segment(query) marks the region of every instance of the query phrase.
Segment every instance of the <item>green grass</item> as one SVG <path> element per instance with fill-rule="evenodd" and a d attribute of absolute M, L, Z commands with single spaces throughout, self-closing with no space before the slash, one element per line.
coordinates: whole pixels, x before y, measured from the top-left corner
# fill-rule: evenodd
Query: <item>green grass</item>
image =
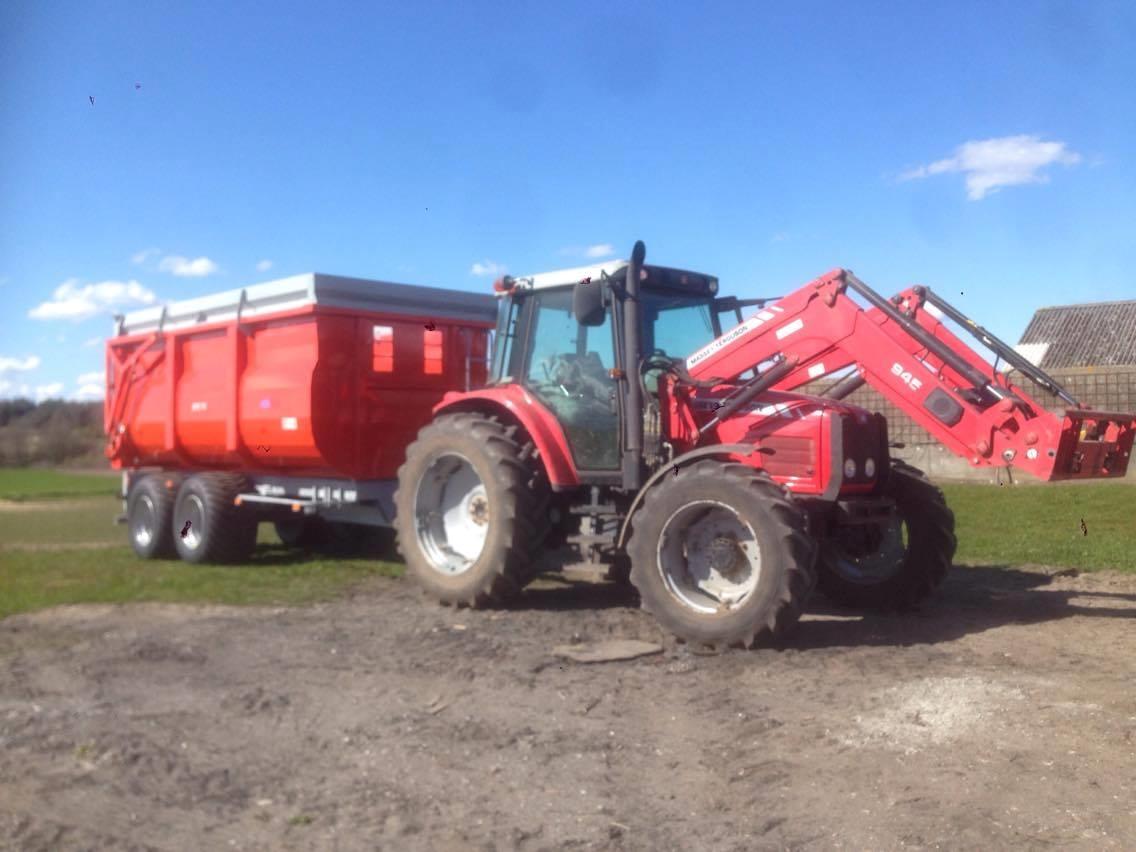
<path fill-rule="evenodd" d="M 370 576 L 400 576 L 402 565 L 369 559 L 314 558 L 281 547 L 270 524 L 261 524 L 258 550 L 252 562 L 238 566 L 195 566 L 176 561 L 149 561 L 137 559 L 126 543 L 126 528 L 111 521 L 122 509 L 118 497 L 97 494 L 55 505 L 0 508 L 0 617 L 57 605 L 90 602 L 115 603 L 138 601 L 293 605 L 336 597 Z M 959 545 L 956 563 L 1013 566 L 1033 563 L 1090 570 L 1103 568 L 1136 572 L 1136 486 L 1111 483 L 1009 487 L 949 483 L 943 488 L 955 513 Z M 0 471 L 0 487 L 11 487 L 13 471 Z M 36 470 L 32 483 L 51 481 Z M 1079 525 L 1084 518 L 1089 535 L 1082 535 Z M 63 473 L 59 482 L 74 478 Z"/>
<path fill-rule="evenodd" d="M 113 520 L 122 510 L 121 498 L 113 496 L 98 496 L 70 500 L 48 507 L 0 509 L 0 549 L 5 544 L 29 544 L 104 543 L 110 545 L 123 545 L 127 542 L 125 525 L 114 525 Z"/>
<path fill-rule="evenodd" d="M 291 605 L 332 598 L 370 576 L 398 576 L 403 566 L 366 559 L 308 559 L 279 547 L 261 546 L 252 562 L 235 566 L 189 565 L 180 561 L 140 560 L 126 546 L 83 550 L 31 551 L 0 551 L 0 617 L 64 604 L 83 603 L 119 603 L 143 601 L 235 604 L 270 604 Z"/>
<path fill-rule="evenodd" d="M 115 525 L 112 520 L 121 510 L 121 500 L 112 496 L 93 496 L 51 506 L 0 509 L 0 617 L 64 604 L 85 603 L 121 603 L 139 601 L 239 604 L 293 605 L 328 599 L 344 593 L 370 576 L 401 576 L 403 565 L 366 558 L 354 559 L 316 558 L 282 547 L 270 524 L 260 524 L 257 553 L 249 564 L 233 566 L 193 566 L 177 560 L 141 560 L 128 548 L 126 525 Z"/>
<path fill-rule="evenodd" d="M 116 494 L 120 488 L 120 480 L 117 476 L 95 473 L 88 474 L 67 472 L 38 468 L 0 468 L 0 499 L 19 501 Z"/>
<path fill-rule="evenodd" d="M 961 564 L 1009 565 L 1029 563 L 1085 569 L 1108 569 L 1136 572 L 1136 486 L 1112 483 L 1073 484 L 1053 483 L 1012 487 L 970 484 L 949 484 L 942 487 L 956 516 L 956 531 L 959 543 L 955 561 Z M 1080 527 L 1083 518 L 1089 534 L 1083 536 Z"/>

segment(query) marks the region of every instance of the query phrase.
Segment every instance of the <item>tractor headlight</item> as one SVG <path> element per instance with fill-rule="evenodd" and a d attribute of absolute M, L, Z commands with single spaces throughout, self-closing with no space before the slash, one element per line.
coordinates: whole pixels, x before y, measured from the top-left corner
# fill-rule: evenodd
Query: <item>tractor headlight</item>
<path fill-rule="evenodd" d="M 865 460 L 864 471 L 866 478 L 873 478 L 876 473 L 876 464 L 873 458 L 870 457 Z"/>
<path fill-rule="evenodd" d="M 854 459 L 848 458 L 850 459 L 845 460 L 843 468 L 844 476 L 847 480 L 855 477 L 857 470 L 857 466 Z"/>

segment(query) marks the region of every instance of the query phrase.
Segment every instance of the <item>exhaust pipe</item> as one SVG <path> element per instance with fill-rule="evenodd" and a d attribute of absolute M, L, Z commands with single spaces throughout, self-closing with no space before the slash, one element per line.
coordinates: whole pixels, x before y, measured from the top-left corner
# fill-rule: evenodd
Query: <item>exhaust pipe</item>
<path fill-rule="evenodd" d="M 640 307 L 639 303 L 640 277 L 646 250 L 643 241 L 637 241 L 634 246 L 629 264 L 626 269 L 623 310 L 624 352 L 625 356 L 624 371 L 626 384 L 624 412 L 625 418 L 624 447 L 622 461 L 623 489 L 636 492 L 643 484 L 643 408 L 644 404 L 639 377 L 640 341 Z"/>

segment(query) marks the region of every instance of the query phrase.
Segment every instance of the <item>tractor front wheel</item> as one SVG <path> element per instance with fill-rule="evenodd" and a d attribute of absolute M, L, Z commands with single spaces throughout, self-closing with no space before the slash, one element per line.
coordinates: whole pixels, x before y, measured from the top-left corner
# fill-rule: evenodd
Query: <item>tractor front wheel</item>
<path fill-rule="evenodd" d="M 683 640 L 721 650 L 731 646 L 751 647 L 759 639 L 782 635 L 797 621 L 814 586 L 815 542 L 806 534 L 806 516 L 768 476 L 746 465 L 706 460 L 682 469 L 653 486 L 633 518 L 628 550 L 631 560 L 631 581 L 639 592 L 643 604 L 665 628 Z"/>
<path fill-rule="evenodd" d="M 947 505 L 943 494 L 920 470 L 894 460 L 886 490 L 896 503 L 895 516 L 890 524 L 878 526 L 850 525 L 834 529 L 823 539 L 818 560 L 818 588 L 825 597 L 844 606 L 867 610 L 898 611 L 908 609 L 929 595 L 944 579 L 949 571 L 957 543 L 954 531 L 954 515 Z"/>
<path fill-rule="evenodd" d="M 513 439 L 514 432 L 494 419 L 473 412 L 441 416 L 423 428 L 408 449 L 406 461 L 399 469 L 395 524 L 397 545 L 411 575 L 433 597 L 445 604 L 479 607 L 500 604 L 517 594 L 534 574 L 529 560 L 539 541 L 538 495 L 531 490 L 534 472 L 526 462 L 528 449 Z"/>

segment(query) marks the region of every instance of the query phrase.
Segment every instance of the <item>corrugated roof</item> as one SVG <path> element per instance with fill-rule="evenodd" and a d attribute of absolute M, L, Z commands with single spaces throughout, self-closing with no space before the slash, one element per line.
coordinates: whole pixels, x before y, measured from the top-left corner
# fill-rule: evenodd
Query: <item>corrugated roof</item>
<path fill-rule="evenodd" d="M 1066 367 L 1136 365 L 1136 300 L 1129 300 L 1042 308 L 1037 310 L 1022 336 L 1019 344 L 1047 344 L 1039 367 L 1044 369 Z"/>

